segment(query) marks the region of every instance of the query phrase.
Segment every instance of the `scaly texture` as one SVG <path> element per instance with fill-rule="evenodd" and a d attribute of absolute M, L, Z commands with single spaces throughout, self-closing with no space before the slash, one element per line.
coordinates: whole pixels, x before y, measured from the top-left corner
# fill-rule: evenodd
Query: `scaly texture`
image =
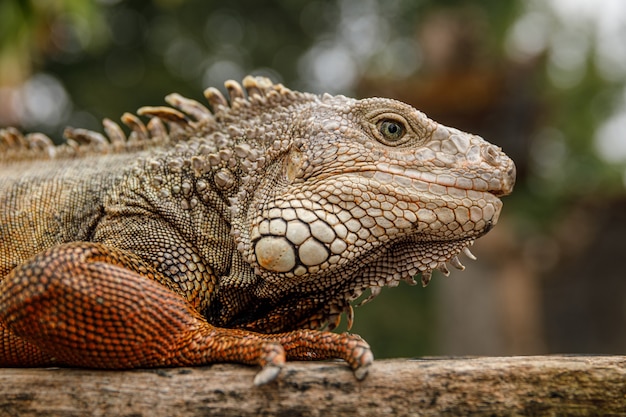
<path fill-rule="evenodd" d="M 124 114 L 121 120 L 131 129 L 128 138 L 117 123 L 104 119 L 105 135 L 82 129 L 66 129 L 67 144 L 56 147 L 42 134 L 23 135 L 14 129 L 0 130 L 0 366 L 64 365 L 106 368 L 191 365 L 228 361 L 262 365 L 256 384 L 273 380 L 286 359 L 344 358 L 360 378 L 365 376 L 373 355 L 359 336 L 315 330 L 325 325 L 335 327 L 344 311 L 352 324 L 352 302 L 369 289 L 368 302 L 386 286 L 397 285 L 402 279 L 412 285 L 418 273 L 425 286 L 436 268 L 447 274 L 446 263 L 463 270 L 458 256 L 462 251 L 473 258 L 467 247 L 496 224 L 502 204 L 498 197 L 511 193 L 515 177 L 514 164 L 501 150 L 478 137 L 438 124 L 404 103 L 382 98 L 359 99 L 295 92 L 262 78 L 246 77 L 242 85 L 227 81 L 229 101 L 214 87 L 204 91 L 211 108 L 173 93 L 165 98 L 172 107 L 142 107 L 137 115 L 149 117 L 147 125 L 136 115 Z"/>

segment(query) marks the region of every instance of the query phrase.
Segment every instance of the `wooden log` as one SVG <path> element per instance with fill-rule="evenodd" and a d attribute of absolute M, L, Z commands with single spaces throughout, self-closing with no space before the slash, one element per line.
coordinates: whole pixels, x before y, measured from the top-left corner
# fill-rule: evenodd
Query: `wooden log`
<path fill-rule="evenodd" d="M 0 369 L 0 416 L 111 416 L 115 415 L 140 416 L 259 416 L 270 415 L 293 416 L 468 416 L 569 416 L 626 416 L 626 356 L 536 356 L 532 357 L 505 357 L 400 359 L 376 361 L 365 381 L 358 382 L 342 362 L 288 363 L 276 382 L 258 387 L 251 385 L 256 368 L 227 364 L 193 368 L 111 371 L 68 369 Z"/>

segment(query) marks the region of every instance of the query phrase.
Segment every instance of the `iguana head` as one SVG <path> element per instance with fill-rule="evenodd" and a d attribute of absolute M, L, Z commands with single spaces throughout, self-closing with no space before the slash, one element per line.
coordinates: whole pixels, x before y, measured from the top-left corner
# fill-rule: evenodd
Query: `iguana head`
<path fill-rule="evenodd" d="M 328 319 L 335 321 L 341 311 L 352 311 L 348 304 L 370 287 L 374 297 L 382 287 L 397 285 L 401 279 L 414 284 L 413 277 L 421 272 L 423 285 L 427 284 L 434 268 L 447 273 L 446 262 L 463 269 L 457 255 L 496 225 L 502 205 L 499 197 L 511 193 L 515 179 L 515 167 L 512 161 L 497 147 L 476 136 L 438 124 L 407 104 L 384 98 L 357 100 L 339 96 L 308 96 L 286 113 L 285 128 L 279 133 L 289 138 L 289 144 L 266 165 L 244 198 L 235 199 L 233 203 L 245 209 L 235 211 L 235 224 L 238 247 L 246 260 L 266 283 L 287 293 L 333 294 L 324 300 L 325 308 L 310 323 L 316 325 Z M 255 89 L 254 94 L 265 94 Z"/>

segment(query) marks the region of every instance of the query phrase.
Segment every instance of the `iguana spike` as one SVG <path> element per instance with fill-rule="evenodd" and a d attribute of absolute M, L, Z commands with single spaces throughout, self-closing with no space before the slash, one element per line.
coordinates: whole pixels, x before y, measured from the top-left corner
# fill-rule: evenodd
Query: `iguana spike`
<path fill-rule="evenodd" d="M 426 287 L 429 283 L 431 279 L 432 275 L 432 270 L 426 270 L 421 272 L 421 282 L 423 287 Z"/>
<path fill-rule="evenodd" d="M 476 256 L 472 253 L 468 247 L 463 248 L 463 250 L 464 254 L 470 259 L 473 260 L 477 260 Z"/>
<path fill-rule="evenodd" d="M 65 146 L 68 148 L 74 153 L 78 151 L 80 147 L 80 145 L 78 142 L 71 138 L 66 138 Z"/>
<path fill-rule="evenodd" d="M 34 149 L 40 150 L 46 153 L 50 158 L 54 158 L 56 154 L 56 148 L 52 140 L 45 134 L 36 132 L 36 133 L 27 134 L 26 139 L 29 144 L 29 148 Z"/>
<path fill-rule="evenodd" d="M 242 83 L 248 95 L 248 97 L 257 96 L 261 97 L 264 95 L 262 90 L 258 87 L 257 82 L 255 78 L 251 76 L 247 76 L 243 79 Z"/>
<path fill-rule="evenodd" d="M 160 106 L 145 106 L 137 109 L 137 114 L 141 116 L 149 116 L 158 117 L 164 121 L 170 122 L 182 125 L 187 125 L 189 122 L 188 118 L 181 112 L 177 110 L 170 107 Z"/>
<path fill-rule="evenodd" d="M 411 286 L 413 286 L 417 284 L 414 277 L 412 276 L 408 276 L 403 279 L 403 281 L 406 283 Z"/>
<path fill-rule="evenodd" d="M 52 140 L 46 135 L 38 132 L 28 134 L 25 138 L 29 144 L 29 148 L 34 149 L 40 149 L 44 150 L 55 146 Z"/>
<path fill-rule="evenodd" d="M 450 261 L 451 265 L 456 268 L 462 271 L 463 269 L 464 271 L 465 267 L 460 261 L 458 257 L 459 256 L 454 256 Z"/>
<path fill-rule="evenodd" d="M 361 301 L 357 306 L 358 307 L 362 306 L 368 303 L 378 296 L 382 291 L 382 287 L 380 286 L 372 286 L 374 287 L 370 287 L 370 295 L 366 298 Z"/>
<path fill-rule="evenodd" d="M 119 125 L 110 119 L 105 117 L 102 122 L 104 130 L 109 139 L 111 143 L 114 147 L 122 146 L 126 143 L 127 139 L 125 134 Z"/>
<path fill-rule="evenodd" d="M 212 117 L 212 113 L 203 105 L 195 100 L 184 97 L 177 93 L 173 93 L 165 96 L 165 101 L 169 104 L 177 108 L 187 114 L 191 116 L 198 121 L 210 118 Z"/>
<path fill-rule="evenodd" d="M 138 117 L 133 114 L 129 113 L 124 113 L 121 118 L 122 122 L 132 130 L 129 140 L 149 140 L 149 133 L 146 127 L 142 121 Z"/>
<path fill-rule="evenodd" d="M 28 143 L 22 133 L 17 129 L 13 127 L 9 127 L 4 129 L 0 130 L 0 144 L 4 144 L 6 148 L 28 148 Z"/>
<path fill-rule="evenodd" d="M 269 89 L 274 85 L 271 80 L 265 77 L 260 77 L 246 76 L 243 80 L 243 85 L 247 92 L 249 97 L 254 96 L 264 97 Z"/>
<path fill-rule="evenodd" d="M 72 139 L 80 144 L 92 144 L 103 145 L 109 143 L 103 134 L 85 129 L 68 127 L 64 130 L 64 137 L 67 139 Z"/>
<path fill-rule="evenodd" d="M 160 117 L 152 117 L 149 121 L 146 126 L 152 138 L 164 137 L 168 135 L 168 132 Z"/>
<path fill-rule="evenodd" d="M 221 107 L 227 107 L 228 103 L 226 99 L 218 89 L 214 87 L 210 87 L 205 89 L 203 94 L 213 109 L 215 111 Z"/>
<path fill-rule="evenodd" d="M 438 270 L 443 273 L 444 276 L 448 277 L 450 274 L 450 272 L 446 264 L 442 262 L 437 267 Z"/>
<path fill-rule="evenodd" d="M 232 105 L 235 100 L 239 98 L 241 99 L 245 99 L 245 96 L 242 88 L 240 84 L 237 82 L 233 80 L 227 80 L 224 85 L 228 91 L 231 104 Z"/>

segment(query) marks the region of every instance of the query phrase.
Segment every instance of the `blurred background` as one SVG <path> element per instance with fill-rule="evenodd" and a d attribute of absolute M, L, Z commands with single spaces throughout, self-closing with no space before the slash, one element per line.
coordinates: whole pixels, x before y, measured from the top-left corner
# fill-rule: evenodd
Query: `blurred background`
<path fill-rule="evenodd" d="M 622 263 L 626 258 L 626 2 L 619 0 L 493 0 L 471 1 L 449 0 L 237 0 L 228 2 L 200 0 L 56 0 L 3 0 L 0 4 L 0 126 L 15 125 L 26 131 L 43 131 L 59 142 L 64 125 L 100 130 L 102 117 L 116 118 L 143 105 L 161 105 L 166 94 L 174 91 L 201 101 L 203 88 L 222 85 L 225 79 L 241 80 L 245 74 L 265 75 L 294 89 L 364 97 L 378 95 L 407 101 L 441 123 L 475 133 L 502 147 L 517 164 L 518 179 L 514 195 L 505 198 L 500 224 L 473 247 L 479 262 L 463 261 L 468 268 L 447 278 L 437 273 L 428 288 L 401 286 L 385 289 L 375 301 L 356 310 L 354 331 L 368 339 L 377 357 L 452 355 L 506 355 L 556 353 L 626 353 L 626 281 Z"/>

